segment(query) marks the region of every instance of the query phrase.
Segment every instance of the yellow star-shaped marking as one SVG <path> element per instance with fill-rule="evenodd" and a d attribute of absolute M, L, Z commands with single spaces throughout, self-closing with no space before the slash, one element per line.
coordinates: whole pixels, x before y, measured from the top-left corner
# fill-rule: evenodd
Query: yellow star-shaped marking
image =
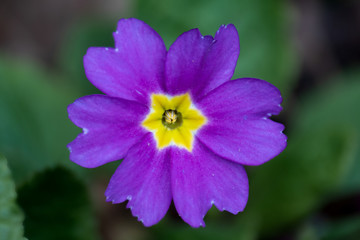
<path fill-rule="evenodd" d="M 151 99 L 151 110 L 142 123 L 142 126 L 146 129 L 154 133 L 154 137 L 158 148 L 162 149 L 172 144 L 186 149 L 191 152 L 193 147 L 194 133 L 197 130 L 205 124 L 207 120 L 203 114 L 191 104 L 191 99 L 189 93 L 186 94 L 170 97 L 160 94 L 152 94 Z"/>

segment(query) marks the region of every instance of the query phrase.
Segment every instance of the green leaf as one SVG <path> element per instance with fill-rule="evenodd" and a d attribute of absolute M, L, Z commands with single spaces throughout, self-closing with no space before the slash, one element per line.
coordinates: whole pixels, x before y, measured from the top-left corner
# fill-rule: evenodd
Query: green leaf
<path fill-rule="evenodd" d="M 192 228 L 186 223 L 179 219 L 180 222 L 173 222 L 169 217 L 152 228 L 151 231 L 155 239 L 164 239 L 180 240 L 184 239 L 191 240 L 215 240 L 219 239 L 226 240 L 236 239 L 249 240 L 255 240 L 257 235 L 256 229 L 253 227 L 256 227 L 251 216 L 247 216 L 246 222 L 239 223 L 237 220 L 238 216 L 232 214 L 227 212 L 220 212 L 214 205 L 209 211 L 205 217 L 206 227 L 204 228 Z"/>
<path fill-rule="evenodd" d="M 296 60 L 289 32 L 289 20 L 286 14 L 287 6 L 284 1 L 273 1 L 251 0 L 240 1 L 236 0 L 216 1 L 218 0 L 186 0 L 182 1 L 170 0 L 139 0 L 135 10 L 135 16 L 145 21 L 151 26 L 164 38 L 165 42 L 168 47 L 183 32 L 193 28 L 199 28 L 203 35 L 213 35 L 221 24 L 233 23 L 237 28 L 239 33 L 241 50 L 234 78 L 245 77 L 250 77 L 263 79 L 276 85 L 282 92 L 286 94 L 290 92 L 296 71 Z"/>
<path fill-rule="evenodd" d="M 322 231 L 322 238 L 320 239 L 327 240 L 339 240 L 343 239 L 350 240 L 356 240 L 359 238 L 360 234 L 360 216 L 348 218 L 346 219 L 333 221 L 327 224 Z"/>
<path fill-rule="evenodd" d="M 359 70 L 350 71 L 340 74 L 326 84 L 310 93 L 306 98 L 301 100 L 301 104 L 296 110 L 292 121 L 296 128 L 293 128 L 294 133 L 300 133 L 308 129 L 314 129 L 328 127 L 329 125 L 342 124 L 353 126 L 358 131 L 360 131 L 360 126 L 359 122 L 360 118 L 360 111 L 357 111 L 360 100 L 360 82 L 359 80 L 360 74 Z"/>
<path fill-rule="evenodd" d="M 22 186 L 18 192 L 18 201 L 26 216 L 24 224 L 25 228 L 25 235 L 33 240 L 65 240 L 93 240 L 98 239 L 98 234 L 96 230 L 94 218 L 86 186 L 68 170 L 59 167 L 54 169 L 48 170 L 36 175 L 32 181 Z"/>
<path fill-rule="evenodd" d="M 84 19 L 71 27 L 65 35 L 59 54 L 58 64 L 64 74 L 72 79 L 71 84 L 78 87 L 86 94 L 93 94 L 99 92 L 86 78 L 83 63 L 83 57 L 89 47 L 113 47 L 114 45 L 112 34 L 115 31 L 117 22 L 109 22 L 102 19 Z"/>
<path fill-rule="evenodd" d="M 23 215 L 16 203 L 16 198 L 15 185 L 11 177 L 10 171 L 7 165 L 7 161 L 4 157 L 0 155 L 0 239 L 5 240 L 18 240 L 23 239 L 23 224 L 22 226 L 23 219 Z"/>
<path fill-rule="evenodd" d="M 300 135 L 310 131 L 315 133 L 319 129 L 330 131 L 336 131 L 344 126 L 352 136 L 351 146 L 352 150 L 348 157 L 352 159 L 345 168 L 346 173 L 344 173 L 343 186 L 344 190 L 349 191 L 357 190 L 360 186 L 360 155 L 360 111 L 358 111 L 360 102 L 360 70 L 350 70 L 340 74 L 331 81 L 335 84 L 330 84 L 309 94 L 307 98 L 303 100 L 293 119 L 294 125 L 293 134 Z"/>
<path fill-rule="evenodd" d="M 0 150 L 8 157 L 10 169 L 11 169 L 16 183 L 20 183 L 29 178 L 36 172 L 61 162 L 70 165 L 68 158 L 68 152 L 66 145 L 72 140 L 80 130 L 70 122 L 67 116 L 67 106 L 80 95 L 63 84 L 65 83 L 58 75 L 47 73 L 40 67 L 28 61 L 17 61 L 0 55 Z"/>
<path fill-rule="evenodd" d="M 264 233 L 271 233 L 279 230 L 305 216 L 321 204 L 327 196 L 338 188 L 342 181 L 347 165 L 354 160 L 350 156 L 354 150 L 353 145 L 353 135 L 350 130 L 344 127 L 331 131 L 326 130 L 314 132 L 307 131 L 307 135 L 290 137 L 288 147 L 281 155 L 262 166 L 256 167 L 250 175 L 251 182 L 253 182 L 253 186 L 249 185 L 252 192 L 249 199 L 250 203 L 246 211 L 252 212 L 257 215 L 261 224 L 261 228 Z"/>
<path fill-rule="evenodd" d="M 247 210 L 257 215 L 265 233 L 277 231 L 287 225 L 305 216 L 318 207 L 332 195 L 351 189 L 356 190 L 360 185 L 358 174 L 360 170 L 359 163 L 360 114 L 357 110 L 360 102 L 360 72 L 351 72 L 337 77 L 343 80 L 338 81 L 314 92 L 305 99 L 301 100 L 302 104 L 299 109 L 295 109 L 296 115 L 293 121 L 289 124 L 288 147 L 282 154 L 268 163 L 250 170 L 250 178 L 254 186 L 250 186 L 250 191 L 249 205 Z"/>
<path fill-rule="evenodd" d="M 347 217 L 343 219 L 331 219 L 324 217 L 316 217 L 316 221 L 310 219 L 303 227 L 299 230 L 295 239 L 300 240 L 314 240 L 318 239 L 327 240 L 344 240 L 342 239 L 351 240 L 358 240 L 360 233 L 360 216 L 353 216 L 351 217 Z"/>

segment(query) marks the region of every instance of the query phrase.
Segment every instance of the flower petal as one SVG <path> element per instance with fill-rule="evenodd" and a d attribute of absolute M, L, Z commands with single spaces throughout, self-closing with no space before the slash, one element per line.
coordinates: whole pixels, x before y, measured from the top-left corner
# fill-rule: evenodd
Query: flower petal
<path fill-rule="evenodd" d="M 155 136 L 158 141 L 158 148 L 163 148 L 167 146 L 171 143 L 172 137 L 172 130 L 168 129 L 163 126 L 159 126 L 155 134 Z"/>
<path fill-rule="evenodd" d="M 117 30 L 114 34 L 116 49 L 104 48 L 89 48 L 84 58 L 84 67 L 87 78 L 99 89 L 108 95 L 141 102 L 141 103 L 148 104 L 150 100 L 149 95 L 151 93 L 163 92 L 164 78 L 164 68 L 166 53 L 166 48 L 160 36 L 149 26 L 140 20 L 134 19 L 123 19 L 119 21 Z"/>
<path fill-rule="evenodd" d="M 108 202 L 119 203 L 129 200 L 127 207 L 131 209 L 134 216 L 138 217 L 139 221 L 142 221 L 145 226 L 150 226 L 155 224 L 163 218 L 169 207 L 172 199 L 170 181 L 170 164 L 168 151 L 158 151 L 154 140 L 150 132 L 136 145 L 130 149 L 128 154 L 125 158 L 112 177 L 105 194 Z"/>
<path fill-rule="evenodd" d="M 89 95 L 81 98 L 77 100 L 68 107 L 69 118 L 79 127 L 83 128 L 84 132 L 78 136 L 75 140 L 68 145 L 70 152 L 70 159 L 74 162 L 84 167 L 93 168 L 104 164 L 108 162 L 118 160 L 124 157 L 130 147 L 140 140 L 147 131 L 140 127 L 140 123 L 148 112 L 148 108 L 143 105 L 133 101 L 110 97 L 103 95 Z"/>
<path fill-rule="evenodd" d="M 192 149 L 192 145 L 194 137 L 193 136 L 191 132 L 188 128 L 182 126 L 173 130 L 173 139 L 174 143 L 178 146 L 184 147 L 188 150 L 191 151 Z"/>
<path fill-rule="evenodd" d="M 282 109 L 280 105 L 282 99 L 279 91 L 271 84 L 259 79 L 237 79 L 224 84 L 213 91 L 200 101 L 198 105 L 208 119 L 208 123 L 198 131 L 197 136 L 204 144 L 217 154 L 230 160 L 246 165 L 259 165 L 271 159 L 283 151 L 286 146 L 286 136 L 282 133 L 284 126 L 269 119 L 272 114 L 278 114 Z"/>
<path fill-rule="evenodd" d="M 221 211 L 225 210 L 235 214 L 244 209 L 248 198 L 248 179 L 245 170 L 241 165 L 222 158 L 214 154 L 201 143 L 196 140 L 194 148 L 192 153 L 180 148 L 173 147 L 171 150 L 171 180 L 174 203 L 177 210 L 182 219 L 193 227 L 205 226 L 203 218 L 213 204 Z"/>
<path fill-rule="evenodd" d="M 170 48 L 167 56 L 165 69 L 166 75 L 166 92 L 172 95 L 177 95 L 182 93 L 191 92 L 192 97 L 195 101 L 223 83 L 231 79 L 235 68 L 239 53 L 239 42 L 237 30 L 232 24 L 225 26 L 221 26 L 213 39 L 211 36 L 202 36 L 198 29 L 194 29 L 184 33 L 178 38 Z"/>

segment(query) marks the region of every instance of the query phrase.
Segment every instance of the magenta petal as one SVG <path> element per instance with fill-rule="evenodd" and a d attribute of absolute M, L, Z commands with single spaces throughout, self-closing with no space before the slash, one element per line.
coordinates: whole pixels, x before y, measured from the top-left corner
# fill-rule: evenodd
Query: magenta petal
<path fill-rule="evenodd" d="M 75 140 L 68 145 L 70 152 L 70 159 L 81 166 L 91 168 L 99 166 L 112 161 L 118 160 L 124 157 L 130 147 L 140 140 L 146 132 L 140 127 L 140 123 L 148 112 L 148 108 L 143 105 L 133 101 L 110 97 L 103 95 L 91 95 L 80 98 L 68 107 L 69 118 L 79 127 L 83 128 L 83 133 L 78 136 Z"/>
<path fill-rule="evenodd" d="M 236 28 L 231 24 L 229 25 L 220 27 L 213 39 L 211 36 L 202 36 L 198 29 L 194 29 L 184 33 L 176 40 L 169 50 L 166 61 L 166 89 L 169 94 L 174 95 L 190 91 L 194 100 L 200 98 L 213 89 L 231 79 L 235 68 L 239 53 L 239 40 Z"/>
<path fill-rule="evenodd" d="M 175 148 L 171 149 L 171 176 L 172 190 L 175 207 L 183 220 L 193 227 L 205 226 L 203 218 L 213 203 L 220 211 L 225 210 L 235 214 L 244 209 L 248 198 L 248 179 L 245 170 L 241 165 L 219 157 L 210 151 L 203 145 L 197 141 L 191 153 L 183 149 Z"/>
<path fill-rule="evenodd" d="M 105 194 L 108 201 L 115 203 L 120 203 L 129 200 L 127 207 L 131 209 L 133 215 L 137 217 L 146 227 L 155 224 L 163 218 L 169 208 L 171 201 L 170 170 L 168 151 L 158 151 L 151 132 L 149 133 L 138 144 L 131 148 L 128 154 L 111 179 Z"/>
<path fill-rule="evenodd" d="M 117 30 L 114 34 L 116 48 L 89 48 L 84 58 L 84 66 L 86 75 L 91 82 L 99 89 L 108 95 L 122 98 L 130 100 L 135 100 L 145 104 L 149 104 L 149 94 L 159 92 L 163 92 L 164 78 L 164 71 L 166 52 L 166 48 L 160 36 L 150 27 L 142 21 L 135 19 L 123 19 L 119 21 Z"/>
<path fill-rule="evenodd" d="M 208 123 L 197 133 L 197 137 L 207 146 L 218 155 L 233 161 L 246 165 L 259 165 L 271 159 L 283 151 L 286 146 L 286 136 L 282 133 L 284 126 L 269 119 L 272 114 L 278 114 L 281 110 L 280 104 L 282 101 L 280 94 L 276 87 L 264 81 L 256 79 L 237 79 L 224 84 L 213 91 L 198 103 L 201 109 L 208 119 Z"/>

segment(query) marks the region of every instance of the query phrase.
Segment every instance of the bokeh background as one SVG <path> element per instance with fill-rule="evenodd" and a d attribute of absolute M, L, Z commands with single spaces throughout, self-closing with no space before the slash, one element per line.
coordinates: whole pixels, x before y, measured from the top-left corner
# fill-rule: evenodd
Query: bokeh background
<path fill-rule="evenodd" d="M 190 239 L 242 239 L 246 240 L 295 239 L 301 240 L 330 239 L 360 239 L 360 3 L 356 0 L 272 0 L 136 0 L 61 0 L 0 0 L 0 240 L 16 240 L 25 237 L 32 240 L 50 240 Z M 206 228 L 192 229 L 179 218 L 173 205 L 161 223 L 147 229 L 132 216 L 125 203 L 116 205 L 105 202 L 104 192 L 111 176 L 120 162 L 111 163 L 96 169 L 84 169 L 70 162 L 66 145 L 82 131 L 74 126 L 67 117 L 66 107 L 78 97 L 98 92 L 85 77 L 82 58 L 89 46 L 113 46 L 112 34 L 119 18 L 135 17 L 145 21 L 163 37 L 168 48 L 181 32 L 197 27 L 205 35 L 213 35 L 221 24 L 233 23 L 239 31 L 241 50 L 234 78 L 245 77 L 261 78 L 275 84 L 283 93 L 283 113 L 272 118 L 285 124 L 289 140 L 287 149 L 276 158 L 261 166 L 247 167 L 250 183 L 250 196 L 245 212 L 235 215 L 212 208 L 205 218 Z"/>

